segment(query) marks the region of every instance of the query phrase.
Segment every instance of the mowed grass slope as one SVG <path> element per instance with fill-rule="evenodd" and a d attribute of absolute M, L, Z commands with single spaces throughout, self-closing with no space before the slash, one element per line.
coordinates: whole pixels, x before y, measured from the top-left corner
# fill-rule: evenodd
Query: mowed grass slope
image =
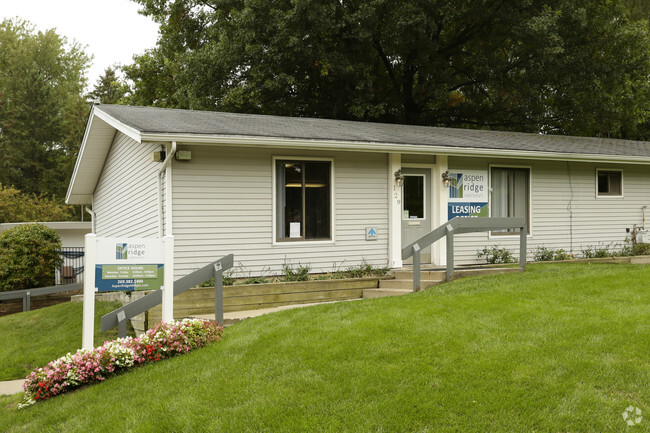
<path fill-rule="evenodd" d="M 68 302 L 36 310 L 0 317 L 0 381 L 22 379 L 34 369 L 45 365 L 49 362 L 69 352 L 74 352 L 81 347 L 82 325 L 82 303 Z M 117 338 L 117 331 L 113 330 L 104 334 L 100 333 L 99 325 L 101 316 L 121 306 L 119 303 L 97 302 L 95 314 L 95 342 L 98 346 L 105 340 Z"/>
<path fill-rule="evenodd" d="M 531 265 L 525 274 L 512 274 L 460 280 L 409 296 L 333 304 L 288 311 L 248 320 L 227 328 L 224 341 L 185 356 L 162 362 L 20 411 L 8 406 L 18 400 L 14 397 L 0 398 L 0 431 L 115 431 L 158 432 L 162 431 L 213 432 L 377 431 L 392 432 L 577 432 L 630 431 L 621 415 L 630 404 L 643 410 L 646 418 L 633 431 L 650 431 L 650 267 L 627 265 Z"/>

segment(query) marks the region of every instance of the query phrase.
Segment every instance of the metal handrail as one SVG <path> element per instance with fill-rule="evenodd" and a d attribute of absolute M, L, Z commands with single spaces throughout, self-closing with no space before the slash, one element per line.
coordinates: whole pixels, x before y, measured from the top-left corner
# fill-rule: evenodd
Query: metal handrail
<path fill-rule="evenodd" d="M 31 297 L 64 292 L 79 290 L 83 289 L 83 283 L 73 283 L 73 284 L 50 286 L 38 288 L 25 289 L 12 291 L 0 292 L 0 301 L 23 298 L 23 312 L 31 310 Z"/>
<path fill-rule="evenodd" d="M 446 236 L 447 249 L 446 280 L 450 281 L 454 276 L 454 235 L 458 234 L 518 228 L 520 229 L 520 267 L 525 270 L 526 264 L 527 238 L 527 220 L 523 217 L 508 218 L 500 217 L 456 217 L 404 247 L 402 251 L 402 260 L 413 256 L 413 292 L 420 290 L 421 284 L 421 265 L 420 260 L 421 250 Z"/>
<path fill-rule="evenodd" d="M 233 267 L 234 263 L 234 258 L 233 254 L 229 254 L 183 277 L 178 280 L 174 281 L 173 295 L 176 296 L 212 278 L 215 280 L 215 320 L 222 325 L 223 321 L 223 272 Z M 101 332 L 105 332 L 113 327 L 118 326 L 118 334 L 120 338 L 126 337 L 126 320 L 138 315 L 162 303 L 162 290 L 156 290 L 136 300 L 101 317 Z"/>

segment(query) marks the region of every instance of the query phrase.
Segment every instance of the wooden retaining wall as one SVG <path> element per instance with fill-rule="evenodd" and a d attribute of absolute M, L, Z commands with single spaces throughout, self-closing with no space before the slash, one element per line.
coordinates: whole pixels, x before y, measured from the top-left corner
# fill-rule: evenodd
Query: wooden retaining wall
<path fill-rule="evenodd" d="M 251 310 L 289 305 L 355 299 L 361 298 L 364 289 L 377 288 L 379 278 L 369 278 L 330 280 L 320 280 L 304 282 L 291 282 L 227 286 L 224 287 L 224 312 Z M 174 297 L 174 314 L 175 318 L 214 313 L 214 287 L 194 288 Z M 148 311 L 148 323 L 154 323 L 161 320 L 161 307 L 158 306 Z"/>

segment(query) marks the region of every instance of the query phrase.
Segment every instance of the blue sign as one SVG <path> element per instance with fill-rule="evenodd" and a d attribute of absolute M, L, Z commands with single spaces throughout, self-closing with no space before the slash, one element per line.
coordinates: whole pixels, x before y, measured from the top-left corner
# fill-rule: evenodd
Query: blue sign
<path fill-rule="evenodd" d="M 458 202 L 456 203 L 448 203 L 448 219 L 450 220 L 455 217 L 488 217 L 488 202 Z"/>
<path fill-rule="evenodd" d="M 159 290 L 163 284 L 164 278 L 164 264 L 131 264 L 125 265 L 103 264 L 95 264 L 95 285 L 99 292 L 108 291 L 156 290 Z"/>
<path fill-rule="evenodd" d="M 378 234 L 375 228 L 373 227 L 366 227 L 366 240 L 377 240 L 378 236 Z"/>

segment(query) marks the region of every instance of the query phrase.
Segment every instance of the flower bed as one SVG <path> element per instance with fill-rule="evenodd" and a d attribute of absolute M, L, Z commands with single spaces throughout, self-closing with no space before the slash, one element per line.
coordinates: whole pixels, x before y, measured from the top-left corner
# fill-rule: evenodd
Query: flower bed
<path fill-rule="evenodd" d="M 38 368 L 28 375 L 24 385 L 25 397 L 20 407 L 30 406 L 40 400 L 45 400 L 83 385 L 100 382 L 110 377 L 135 367 L 186 353 L 192 350 L 220 340 L 224 329 L 215 322 L 198 319 L 184 319 L 168 323 L 161 322 L 137 339 L 129 337 L 106 342 L 101 346 L 91 350 L 81 349 L 74 354 L 69 353 L 42 368 Z"/>

